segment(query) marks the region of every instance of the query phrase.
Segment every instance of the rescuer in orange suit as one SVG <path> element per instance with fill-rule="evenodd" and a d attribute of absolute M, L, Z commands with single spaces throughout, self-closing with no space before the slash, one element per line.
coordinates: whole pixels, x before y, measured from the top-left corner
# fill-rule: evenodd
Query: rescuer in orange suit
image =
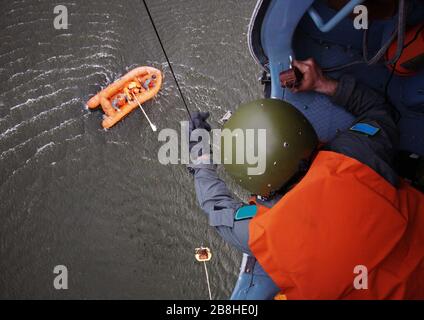
<path fill-rule="evenodd" d="M 211 154 L 204 153 L 188 168 L 194 176 L 196 193 L 201 207 L 207 214 L 210 223 L 226 241 L 238 248 L 249 258 L 243 267 L 260 275 L 257 287 L 262 288 L 263 292 L 242 296 L 240 287 L 233 294 L 232 299 L 271 299 L 279 292 L 289 299 L 424 299 L 424 195 L 399 178 L 394 169 L 394 161 L 399 135 L 393 108 L 381 95 L 348 76 L 343 76 L 338 80 L 327 78 L 315 62 L 311 59 L 304 61 L 294 61 L 293 66 L 299 68 L 304 80 L 292 91 L 299 92 L 312 90 L 330 96 L 334 104 L 343 107 L 356 116 L 356 121 L 350 129 L 342 131 L 330 142 L 309 154 L 309 165 L 305 173 L 294 172 L 282 189 L 268 197 L 259 197 L 247 204 L 234 199 L 224 182 L 218 178 L 215 165 L 204 162 Z M 189 132 L 199 128 L 210 130 L 206 113 L 194 113 Z M 356 269 L 366 273 L 366 286 L 355 285 Z"/>

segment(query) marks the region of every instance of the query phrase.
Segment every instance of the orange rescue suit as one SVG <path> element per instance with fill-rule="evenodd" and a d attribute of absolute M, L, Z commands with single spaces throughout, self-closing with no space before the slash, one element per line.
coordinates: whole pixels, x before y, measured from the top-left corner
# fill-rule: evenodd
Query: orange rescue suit
<path fill-rule="evenodd" d="M 266 272 L 281 289 L 288 299 L 424 299 L 424 195 L 403 181 L 398 189 L 394 187 L 372 169 L 356 160 L 335 152 L 322 151 L 318 154 L 306 176 L 271 209 L 260 207 L 258 214 L 251 221 L 249 227 L 249 245 L 252 252 Z M 368 289 L 357 290 L 354 286 L 354 279 L 359 276 L 353 272 L 357 265 L 365 266 L 368 271 Z"/>

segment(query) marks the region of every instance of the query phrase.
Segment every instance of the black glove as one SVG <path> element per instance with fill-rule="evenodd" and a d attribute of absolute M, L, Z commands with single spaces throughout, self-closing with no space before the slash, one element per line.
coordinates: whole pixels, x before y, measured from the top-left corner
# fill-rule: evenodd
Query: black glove
<path fill-rule="evenodd" d="M 192 132 L 196 129 L 204 129 L 208 131 L 209 132 L 211 131 L 211 127 L 209 123 L 206 121 L 210 115 L 210 113 L 208 112 L 193 112 L 191 116 L 191 120 L 189 124 L 189 134 L 190 140 L 191 140 L 191 136 Z M 195 141 L 190 141 L 189 146 L 189 150 L 191 153 L 192 148 L 199 142 Z"/>
<path fill-rule="evenodd" d="M 206 121 L 210 115 L 210 113 L 208 112 L 193 112 L 191 115 L 191 120 L 189 124 L 189 150 L 191 154 L 192 148 L 199 142 L 197 141 L 191 141 L 191 136 L 193 131 L 197 129 L 204 129 L 208 131 L 208 132 L 211 131 L 211 127 L 209 123 Z M 190 163 L 187 167 L 189 172 L 194 175 L 195 171 L 194 166 Z M 196 156 L 200 157 L 204 154 L 199 154 Z M 210 154 L 212 154 L 212 152 L 210 149 Z"/>
<path fill-rule="evenodd" d="M 210 114 L 209 112 L 193 112 L 191 115 L 192 120 L 191 118 L 189 129 L 190 129 L 190 135 L 193 130 L 201 128 L 208 130 L 206 131 L 211 131 L 211 127 L 207 121 L 205 121 L 209 118 Z"/>

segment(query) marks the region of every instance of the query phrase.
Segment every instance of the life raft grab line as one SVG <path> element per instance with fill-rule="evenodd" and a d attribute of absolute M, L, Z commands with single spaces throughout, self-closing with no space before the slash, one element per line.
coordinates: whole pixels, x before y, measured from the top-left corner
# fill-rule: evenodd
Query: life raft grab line
<path fill-rule="evenodd" d="M 165 57 L 169 66 L 178 90 L 179 92 L 184 105 L 187 112 L 191 121 L 192 121 L 192 117 L 186 101 L 181 89 L 179 83 L 177 79 L 171 63 L 165 49 L 153 19 L 147 4 L 145 0 L 142 0 L 152 25 Z"/>
<path fill-rule="evenodd" d="M 137 97 L 133 92 L 132 95 L 136 102 L 138 103 L 139 107 L 147 120 L 153 132 L 156 132 L 157 130 L 157 129 L 156 125 L 153 124 L 148 116 L 145 111 Z"/>

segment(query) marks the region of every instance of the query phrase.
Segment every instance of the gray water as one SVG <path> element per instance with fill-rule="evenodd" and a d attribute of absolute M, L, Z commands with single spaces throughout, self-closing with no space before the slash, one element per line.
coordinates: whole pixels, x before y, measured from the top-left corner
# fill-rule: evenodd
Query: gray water
<path fill-rule="evenodd" d="M 149 65 L 162 69 L 165 75 L 163 88 L 156 99 L 145 104 L 146 111 L 158 128 L 179 128 L 179 121 L 188 118 L 158 42 L 141 1 L 115 0 L 66 1 L 42 0 L 1 1 L 0 12 L 0 298 L 79 299 L 107 298 L 156 299 L 208 299 L 203 266 L 195 262 L 193 249 L 203 244 L 212 248 L 213 258 L 209 265 L 213 298 L 227 299 L 236 281 L 241 255 L 225 244 L 207 224 L 207 219 L 197 206 L 191 178 L 183 165 L 162 166 L 157 159 L 160 143 L 139 110 L 134 111 L 125 120 L 106 132 L 101 127 L 102 111 L 89 112 L 84 106 L 88 98 L 132 68 L 141 65 Z M 248 53 L 246 35 L 249 19 L 256 1 L 200 0 L 147 1 L 182 88 L 191 109 L 212 111 L 212 125 L 218 126 L 217 120 L 228 110 L 234 110 L 238 104 L 259 97 L 261 93 L 257 82 L 258 70 Z M 53 267 L 64 264 L 69 270 L 69 290 L 56 291 L 53 286 Z M 69 30 L 55 30 L 53 8 L 59 4 L 65 4 L 69 11 Z"/>

